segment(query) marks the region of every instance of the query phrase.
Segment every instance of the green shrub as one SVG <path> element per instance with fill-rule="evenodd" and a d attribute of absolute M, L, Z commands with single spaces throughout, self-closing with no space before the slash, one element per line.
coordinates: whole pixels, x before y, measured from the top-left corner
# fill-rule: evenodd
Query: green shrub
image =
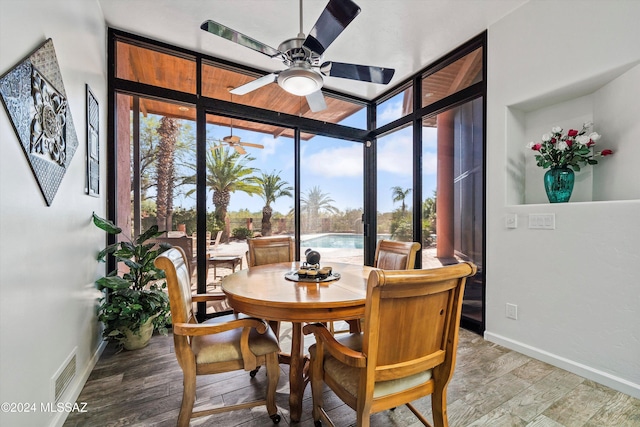
<path fill-rule="evenodd" d="M 237 239 L 242 240 L 253 237 L 253 231 L 250 230 L 246 227 L 237 227 L 239 228 L 234 228 L 232 231 L 232 236 Z"/>

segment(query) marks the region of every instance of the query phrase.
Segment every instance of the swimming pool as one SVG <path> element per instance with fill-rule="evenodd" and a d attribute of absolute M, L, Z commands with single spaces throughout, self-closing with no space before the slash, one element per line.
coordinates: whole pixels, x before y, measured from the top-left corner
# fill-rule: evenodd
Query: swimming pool
<path fill-rule="evenodd" d="M 355 249 L 363 249 L 364 243 L 364 236 L 360 234 L 338 233 L 333 234 L 327 234 L 303 237 L 301 239 L 301 247 L 303 250 L 307 248 L 332 248 Z M 378 240 L 391 238 L 389 234 L 379 234 L 377 237 Z"/>
<path fill-rule="evenodd" d="M 301 247 L 304 251 L 304 248 L 340 248 L 363 249 L 363 235 L 359 234 L 325 234 L 325 235 L 305 237 L 301 239 Z"/>

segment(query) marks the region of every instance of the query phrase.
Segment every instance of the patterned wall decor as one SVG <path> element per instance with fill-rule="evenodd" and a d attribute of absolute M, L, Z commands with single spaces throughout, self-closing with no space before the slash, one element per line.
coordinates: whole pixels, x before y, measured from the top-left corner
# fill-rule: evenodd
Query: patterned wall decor
<path fill-rule="evenodd" d="M 0 78 L 0 95 L 17 136 L 48 206 L 51 205 L 68 167 L 78 146 L 78 141 L 52 40 L 48 39 L 44 44 Z"/>
<path fill-rule="evenodd" d="M 86 107 L 86 126 L 87 148 L 87 186 L 86 190 L 88 194 L 95 197 L 99 197 L 100 172 L 99 167 L 99 105 L 95 96 L 88 85 L 86 85 L 87 104 Z"/>

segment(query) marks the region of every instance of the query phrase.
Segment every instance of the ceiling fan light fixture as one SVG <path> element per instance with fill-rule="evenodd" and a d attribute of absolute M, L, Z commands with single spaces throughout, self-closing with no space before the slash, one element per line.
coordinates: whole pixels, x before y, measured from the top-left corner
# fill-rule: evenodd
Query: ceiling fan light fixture
<path fill-rule="evenodd" d="M 301 96 L 305 96 L 315 92 L 321 89 L 323 85 L 323 79 L 320 74 L 308 68 L 298 66 L 294 66 L 279 73 L 277 80 L 279 86 L 286 91 L 294 95 Z"/>

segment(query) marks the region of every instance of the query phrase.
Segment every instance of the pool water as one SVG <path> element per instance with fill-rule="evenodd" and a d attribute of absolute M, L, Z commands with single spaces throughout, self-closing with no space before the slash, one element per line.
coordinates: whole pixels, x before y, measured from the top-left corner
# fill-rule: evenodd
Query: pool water
<path fill-rule="evenodd" d="M 334 248 L 357 249 L 363 249 L 364 243 L 363 235 L 359 234 L 328 234 L 319 236 L 304 238 L 301 241 L 301 248 Z"/>

